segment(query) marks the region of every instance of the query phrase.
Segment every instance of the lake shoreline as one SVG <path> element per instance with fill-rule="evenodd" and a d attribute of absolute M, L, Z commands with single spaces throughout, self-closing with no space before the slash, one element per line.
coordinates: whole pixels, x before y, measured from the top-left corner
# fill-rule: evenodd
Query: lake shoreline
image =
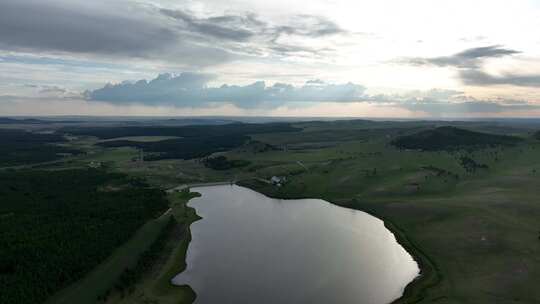
<path fill-rule="evenodd" d="M 330 203 L 335 205 L 365 212 L 383 221 L 384 225 L 395 237 L 397 242 L 411 255 L 418 265 L 420 272 L 416 278 L 407 284 L 401 297 L 398 298 L 388 304 L 416 303 L 420 301 L 424 298 L 424 294 L 426 290 L 439 284 L 441 280 L 441 273 L 437 266 L 430 257 L 421 250 L 406 234 L 396 223 L 381 215 L 366 206 L 361 206 L 358 208 L 351 208 L 350 206 L 339 204 L 325 198 L 320 198 Z M 279 193 L 267 191 L 265 187 L 257 187 L 256 184 L 243 181 L 236 182 L 236 184 L 260 193 L 271 198 L 280 199 L 303 199 L 308 197 L 296 197 L 280 196 Z"/>

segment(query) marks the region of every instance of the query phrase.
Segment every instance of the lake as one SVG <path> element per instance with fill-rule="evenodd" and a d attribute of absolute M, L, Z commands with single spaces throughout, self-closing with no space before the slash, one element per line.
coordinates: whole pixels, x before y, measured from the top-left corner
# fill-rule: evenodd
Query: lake
<path fill-rule="evenodd" d="M 394 235 L 386 228 L 381 220 L 364 212 L 341 207 L 319 199 L 280 200 L 270 198 L 249 189 L 234 185 L 191 188 L 203 196 L 191 200 L 188 205 L 194 208 L 203 219 L 191 225 L 192 240 L 189 246 L 186 259 L 187 269 L 172 279 L 174 285 L 190 285 L 197 294 L 196 303 L 204 304 L 217 303 L 295 303 L 386 304 L 401 296 L 406 285 L 419 274 L 418 265 L 407 251 L 397 243 Z"/>

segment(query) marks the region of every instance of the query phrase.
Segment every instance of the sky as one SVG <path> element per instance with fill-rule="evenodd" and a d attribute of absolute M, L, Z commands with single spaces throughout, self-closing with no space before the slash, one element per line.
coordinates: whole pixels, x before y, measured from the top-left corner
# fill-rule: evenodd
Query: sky
<path fill-rule="evenodd" d="M 367 117 L 390 118 L 540 117 L 540 1 L 491 1 L 375 0 L 357 1 L 335 0 L 215 0 L 197 1 L 171 0 L 109 1 L 49 0 L 0 0 L 0 115 L 106 115 L 183 116 L 198 115 Z"/>

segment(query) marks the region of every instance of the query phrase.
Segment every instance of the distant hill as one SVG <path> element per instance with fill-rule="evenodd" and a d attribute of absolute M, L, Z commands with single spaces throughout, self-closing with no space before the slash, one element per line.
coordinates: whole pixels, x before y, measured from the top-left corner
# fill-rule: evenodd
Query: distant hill
<path fill-rule="evenodd" d="M 4 117 L 0 117 L 0 124 L 40 124 L 71 123 L 77 123 L 80 121 L 70 120 L 52 120 L 32 118 L 16 118 Z"/>
<path fill-rule="evenodd" d="M 46 122 L 36 119 L 16 119 L 4 117 L 0 117 L 0 124 L 37 124 L 44 123 Z"/>
<path fill-rule="evenodd" d="M 498 146 L 508 146 L 515 145 L 523 140 L 517 137 L 477 132 L 448 126 L 422 131 L 411 135 L 398 137 L 390 143 L 399 148 L 405 149 L 424 150 L 430 151 L 478 148 Z"/>

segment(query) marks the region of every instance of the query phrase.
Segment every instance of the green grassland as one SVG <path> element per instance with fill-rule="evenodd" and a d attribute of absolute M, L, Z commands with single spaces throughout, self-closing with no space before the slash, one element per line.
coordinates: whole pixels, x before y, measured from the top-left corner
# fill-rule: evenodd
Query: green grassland
<path fill-rule="evenodd" d="M 81 136 L 65 144 L 86 152 L 62 161 L 44 165 L 45 169 L 61 170 L 67 168 L 87 166 L 93 162 L 100 162 L 109 170 L 144 178 L 149 184 L 166 189 L 181 184 L 221 181 L 235 181 L 273 197 L 290 198 L 308 197 L 321 198 L 340 205 L 368 212 L 382 219 L 422 266 L 422 276 L 407 288 L 405 296 L 396 302 L 404 303 L 540 303 L 540 289 L 536 288 L 540 279 L 540 142 L 533 137 L 536 126 L 481 122 L 395 122 L 339 121 L 335 122 L 306 122 L 293 125 L 303 131 L 250 134 L 251 141 L 234 149 L 212 154 L 225 156 L 229 160 L 249 161 L 249 165 L 225 170 L 213 170 L 198 159 L 169 159 L 139 162 L 137 149 L 126 147 L 111 148 L 99 146 L 97 138 Z M 162 261 L 139 282 L 134 293 L 124 298 L 113 295 L 108 301 L 116 303 L 174 303 L 191 303 L 194 295 L 189 288 L 172 287 L 166 279 L 185 267 L 184 260 L 189 238 L 184 237 L 171 242 Z M 468 149 L 442 149 L 438 151 L 401 150 L 390 143 L 397 138 L 447 125 L 495 134 L 514 135 L 524 139 L 511 145 L 485 145 Z M 195 219 L 193 212 L 180 202 L 172 213 L 185 224 Z M 281 188 L 266 182 L 273 176 L 287 176 L 287 181 Z M 464 165 L 464 159 L 472 160 L 475 165 L 471 168 Z"/>

